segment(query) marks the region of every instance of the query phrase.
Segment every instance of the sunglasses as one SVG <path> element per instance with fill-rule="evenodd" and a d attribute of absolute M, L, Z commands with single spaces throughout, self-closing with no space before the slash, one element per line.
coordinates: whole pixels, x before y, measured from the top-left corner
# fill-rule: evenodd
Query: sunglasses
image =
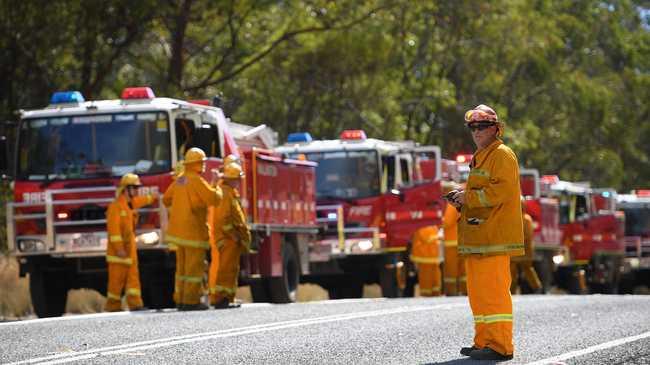
<path fill-rule="evenodd" d="M 477 131 L 475 130 L 482 131 L 483 131 L 495 125 L 494 123 L 470 123 L 472 124 L 467 124 L 467 128 L 472 132 Z"/>

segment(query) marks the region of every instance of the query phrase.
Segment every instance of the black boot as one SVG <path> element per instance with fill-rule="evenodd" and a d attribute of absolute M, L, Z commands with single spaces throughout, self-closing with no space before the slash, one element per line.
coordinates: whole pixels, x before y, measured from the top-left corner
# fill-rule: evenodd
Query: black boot
<path fill-rule="evenodd" d="M 478 350 L 478 348 L 474 346 L 470 346 L 472 347 L 462 347 L 460 351 L 460 354 L 466 356 L 470 356 L 470 353 L 475 350 Z"/>
<path fill-rule="evenodd" d="M 470 355 L 469 355 L 472 359 L 477 360 L 484 360 L 505 361 L 513 359 L 513 355 L 504 355 L 488 347 L 471 351 Z"/>
<path fill-rule="evenodd" d="M 238 308 L 242 305 L 238 303 L 230 303 L 229 299 L 228 298 L 224 298 L 214 304 L 214 309 L 231 309 Z"/>

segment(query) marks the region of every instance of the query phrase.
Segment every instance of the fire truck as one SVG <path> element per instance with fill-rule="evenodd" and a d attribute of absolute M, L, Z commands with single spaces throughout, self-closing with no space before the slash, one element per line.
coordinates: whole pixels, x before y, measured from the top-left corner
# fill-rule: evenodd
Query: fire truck
<path fill-rule="evenodd" d="M 231 154 L 240 155 L 247 175 L 242 194 L 242 204 L 248 214 L 255 252 L 242 258 L 242 282 L 253 285 L 256 299 L 277 302 L 293 302 L 300 276 L 309 273 L 309 244 L 317 234 L 315 195 L 315 163 L 288 159 L 269 150 L 276 134 L 263 126 L 253 127 L 231 123 L 220 108 L 203 101 L 190 102 L 176 99 L 156 97 L 150 87 L 125 88 L 118 100 L 85 101 L 79 92 L 58 92 L 53 95 L 49 106 L 38 110 L 22 111 L 17 134 L 14 191 L 14 201 L 7 205 L 7 229 L 9 250 L 20 259 L 21 274 L 29 273 L 33 306 L 38 317 L 55 316 L 63 314 L 68 289 L 83 287 L 105 292 L 107 281 L 105 254 L 107 241 L 105 209 L 114 198 L 117 183 L 123 174 L 131 172 L 139 174 L 143 184 L 138 194 L 161 193 L 169 186 L 186 150 L 192 147 L 201 147 L 208 156 L 205 179 L 211 181 L 211 170 L 219 167 L 224 156 Z M 172 296 L 174 281 L 174 254 L 164 243 L 167 212 L 159 202 L 140 210 L 136 230 L 144 303 L 148 308 L 173 307 Z"/>
<path fill-rule="evenodd" d="M 560 242 L 568 251 L 563 255 L 553 255 L 553 262 L 558 265 L 555 279 L 558 286 L 572 293 L 616 293 L 621 276 L 625 249 L 624 242 L 624 216 L 616 210 L 616 192 L 612 189 L 595 189 L 590 187 L 588 183 L 580 183 L 563 181 L 553 174 L 540 177 L 541 196 L 557 200 L 559 211 Z M 553 229 L 547 236 L 541 227 L 542 242 L 546 241 L 546 236 L 551 245 L 557 246 L 557 232 Z M 546 211 L 552 216 L 556 208 L 554 203 L 547 201 Z M 539 207 L 540 216 L 544 215 L 544 207 Z M 536 214 L 534 207 L 529 210 Z"/>
<path fill-rule="evenodd" d="M 625 215 L 625 264 L 624 271 L 620 286 L 619 293 L 632 294 L 643 287 L 647 288 L 650 287 L 650 190 L 637 190 L 627 194 L 617 194 L 617 208 L 621 210 Z"/>
<path fill-rule="evenodd" d="M 440 224 L 444 205 L 441 195 L 441 166 L 440 149 L 436 146 L 418 146 L 412 142 L 392 142 L 368 138 L 363 130 L 344 130 L 338 139 L 328 140 L 313 140 L 308 133 L 294 133 L 289 135 L 287 143 L 275 150 L 293 158 L 317 162 L 316 177 L 317 221 L 325 227 L 312 247 L 311 258 L 312 271 L 321 274 L 307 279 L 326 288 L 332 298 L 361 297 L 364 284 L 379 283 L 384 297 L 399 297 L 405 294 L 408 258 L 407 248 L 414 232 L 420 227 Z"/>

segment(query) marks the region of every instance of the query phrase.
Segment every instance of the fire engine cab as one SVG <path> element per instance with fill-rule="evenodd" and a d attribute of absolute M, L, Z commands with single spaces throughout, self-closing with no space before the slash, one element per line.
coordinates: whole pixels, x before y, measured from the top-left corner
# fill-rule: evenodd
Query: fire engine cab
<path fill-rule="evenodd" d="M 106 272 L 105 253 L 107 243 L 105 209 L 114 198 L 117 182 L 124 173 L 138 173 L 143 184 L 138 194 L 163 193 L 167 188 L 187 149 L 198 146 L 208 155 L 205 179 L 211 181 L 211 170 L 220 167 L 223 157 L 229 154 L 241 155 L 247 179 L 242 189 L 242 205 L 247 211 L 257 253 L 242 258 L 242 282 L 254 285 L 257 299 L 284 302 L 293 301 L 300 276 L 308 273 L 308 243 L 317 232 L 314 195 L 315 163 L 286 159 L 264 148 L 273 147 L 274 133 L 263 126 L 252 127 L 231 123 L 219 108 L 206 103 L 156 97 L 150 87 L 126 88 L 117 100 L 86 101 L 79 92 L 58 92 L 53 95 L 49 106 L 40 110 L 21 111 L 16 148 L 14 202 L 7 205 L 8 248 L 20 259 L 22 273 L 30 273 L 32 302 L 39 317 L 62 315 L 68 289 L 83 287 L 106 291 Z M 173 306 L 172 297 L 174 282 L 174 255 L 164 243 L 167 214 L 160 201 L 140 211 L 136 229 L 144 305 L 153 308 Z"/>
<path fill-rule="evenodd" d="M 290 133 L 287 144 L 275 150 L 295 159 L 304 159 L 318 163 L 316 175 L 317 220 L 324 227 L 318 239 L 312 246 L 311 260 L 312 272 L 319 272 L 310 280 L 328 289 L 331 298 L 361 297 L 364 284 L 379 283 L 385 297 L 403 296 L 406 278 L 407 247 L 415 231 L 423 226 L 440 224 L 444 205 L 441 196 L 441 166 L 440 149 L 436 146 L 418 146 L 412 142 L 390 142 L 366 137 L 363 130 L 345 130 L 335 140 L 313 140 L 308 133 Z"/>
<path fill-rule="evenodd" d="M 643 287 L 646 289 L 650 286 L 650 190 L 637 190 L 627 194 L 617 194 L 617 208 L 621 210 L 625 215 L 625 269 L 621 283 L 619 292 L 632 294 Z"/>
<path fill-rule="evenodd" d="M 590 187 L 588 183 L 579 183 L 563 181 L 554 175 L 541 176 L 541 196 L 557 199 L 559 206 L 559 225 L 561 232 L 561 242 L 568 250 L 569 254 L 567 260 L 557 260 L 560 264 L 557 273 L 557 284 L 572 293 L 581 293 L 587 291 L 599 293 L 615 293 L 618 289 L 623 262 L 624 248 L 624 217 L 615 210 L 616 193 L 611 189 L 595 189 Z"/>

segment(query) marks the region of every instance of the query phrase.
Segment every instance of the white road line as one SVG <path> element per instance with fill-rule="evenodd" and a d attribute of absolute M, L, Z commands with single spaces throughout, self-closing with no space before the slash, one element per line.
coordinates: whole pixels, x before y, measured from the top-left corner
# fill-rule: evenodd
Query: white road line
<path fill-rule="evenodd" d="M 556 364 L 569 359 L 589 354 L 595 352 L 618 346 L 650 337 L 650 332 L 646 332 L 641 334 L 623 338 L 588 347 L 584 349 L 574 351 L 526 364 L 529 365 L 533 365 Z"/>
<path fill-rule="evenodd" d="M 67 321 L 71 320 L 84 319 L 82 320 L 88 319 L 110 317 L 133 315 L 133 313 L 131 312 L 126 311 L 124 312 L 97 313 L 91 314 L 82 314 L 68 315 L 60 317 L 37 318 L 35 319 L 21 320 L 5 322 L 0 322 L 0 327 L 5 326 L 34 324 L 50 322 Z M 137 312 L 140 313 L 147 313 L 145 312 Z"/>
<path fill-rule="evenodd" d="M 95 357 L 170 346 L 187 343 L 203 341 L 219 338 L 230 337 L 304 326 L 333 322 L 412 312 L 447 309 L 458 307 L 466 307 L 467 303 L 453 303 L 436 305 L 403 307 L 398 308 L 334 315 L 304 319 L 270 323 L 217 331 L 178 336 L 106 347 L 90 350 L 75 352 L 71 352 L 35 358 L 12 363 L 12 365 L 23 364 L 57 364 L 94 358 Z"/>

